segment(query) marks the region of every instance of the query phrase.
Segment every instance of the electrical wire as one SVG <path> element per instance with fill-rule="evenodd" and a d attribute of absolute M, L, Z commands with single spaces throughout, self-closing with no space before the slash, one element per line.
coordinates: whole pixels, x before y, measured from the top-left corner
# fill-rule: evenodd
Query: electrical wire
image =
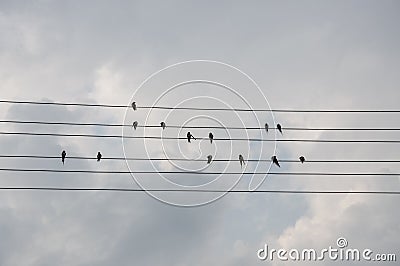
<path fill-rule="evenodd" d="M 278 112 L 301 113 L 400 113 L 400 110 L 326 110 L 311 110 L 289 109 L 253 109 L 231 108 L 208 108 L 186 107 L 177 107 L 155 106 L 142 106 L 138 105 L 137 108 L 138 110 L 143 109 L 152 109 L 175 110 L 187 110 L 210 111 L 221 111 L 254 112 Z M 0 100 L 0 103 L 11 104 L 18 104 L 41 105 L 71 106 L 88 107 L 93 107 L 116 108 L 131 108 L 131 106 L 127 105 L 98 104 L 86 103 L 72 103 L 60 102 L 28 101 L 6 100 Z"/>
<path fill-rule="evenodd" d="M 132 124 L 121 124 L 99 123 L 85 123 L 63 122 L 32 121 L 12 120 L 0 120 L 0 123 L 5 124 L 5 123 L 16 124 L 26 124 L 49 125 L 74 126 L 88 126 L 111 127 L 132 127 Z M 299 127 L 282 127 L 282 130 L 287 131 L 351 131 L 400 131 L 400 128 L 321 128 Z M 192 129 L 221 129 L 244 130 L 265 130 L 265 127 L 234 127 L 226 126 L 228 127 L 220 126 L 185 126 L 173 125 L 169 125 L 165 128 Z M 160 125 L 138 125 L 137 128 L 161 128 Z M 269 130 L 276 130 L 276 127 L 270 127 Z"/>
<path fill-rule="evenodd" d="M 276 175 L 299 176 L 400 176 L 400 173 L 347 173 L 349 172 L 341 173 L 329 173 L 323 172 L 319 173 L 315 172 L 271 172 L 267 173 L 263 172 L 213 172 L 191 171 L 112 171 L 90 170 L 69 170 L 47 169 L 33 169 L 11 168 L 0 168 L 0 171 L 9 172 L 38 172 L 61 173 L 74 173 L 97 174 L 186 174 L 209 175 L 218 175 L 222 174 L 229 175 Z"/>
<path fill-rule="evenodd" d="M 272 139 L 250 138 L 214 138 L 213 141 L 247 141 L 251 142 L 255 141 L 262 142 L 297 142 L 320 143 L 385 143 L 396 144 L 400 143 L 400 140 L 338 140 L 316 139 Z M 168 140 L 187 140 L 187 137 L 173 137 L 151 136 L 133 136 L 111 135 L 87 134 L 76 134 L 54 133 L 44 133 L 22 132 L 0 132 L 0 135 L 14 135 L 37 136 L 46 136 L 69 137 L 79 137 L 102 138 L 113 138 L 136 139 L 145 139 Z M 196 138 L 196 140 L 209 140 L 209 138 Z"/>
<path fill-rule="evenodd" d="M 335 172 L 331 173 L 324 172 L 320 173 L 314 172 L 272 172 L 268 173 L 254 172 L 212 172 L 190 171 L 117 171 L 83 170 L 34 169 L 10 168 L 0 168 L 1 172 L 26 172 L 104 174 L 186 174 L 209 175 L 223 174 L 258 175 L 262 174 L 294 176 L 399 176 L 399 173 L 351 173 L 347 172 L 339 173 Z M 74 188 L 52 187 L 0 187 L 0 190 L 32 190 L 55 191 L 103 191 L 126 192 L 192 192 L 215 193 L 276 193 L 299 194 L 365 194 L 400 195 L 400 191 L 321 191 L 305 190 L 301 191 L 295 190 L 258 190 L 254 191 L 240 190 L 227 191 L 223 190 L 179 189 L 151 189 L 147 190 L 141 189 L 109 188 Z M 315 110 L 285 109 L 259 109 L 225 108 L 178 107 L 156 106 L 142 106 L 138 105 L 137 109 L 182 110 L 207 111 L 265 112 L 288 113 L 400 113 L 400 110 L 339 110 L 319 109 Z M 186 137 L 131 136 L 87 134 L 36 133 L 30 132 L 0 132 L 1 135 L 48 136 L 73 137 L 116 138 L 139 139 L 182 140 L 186 140 Z M 343 140 L 311 139 L 279 139 L 275 140 L 254 138 L 215 138 L 214 141 L 242 141 L 295 142 L 334 143 L 400 143 L 400 140 Z M 0 100 L 4 104 L 20 104 L 89 107 L 110 108 L 132 108 L 128 105 L 120 105 L 64 102 L 57 102 Z M 0 120 L 0 123 L 51 125 L 84 126 L 125 127 L 132 127 L 132 125 L 122 124 L 95 123 L 52 122 L 40 121 Z M 337 128 L 287 127 L 282 130 L 325 131 L 400 131 L 400 128 Z M 398 163 L 400 160 L 307 160 L 306 163 Z M 210 129 L 266 130 L 262 127 L 240 127 L 206 126 L 190 126 L 168 125 L 167 128 Z M 141 158 L 103 157 L 102 160 L 122 160 L 161 161 L 165 160 L 188 161 L 208 161 L 200 159 L 195 160 L 180 158 Z M 0 158 L 23 158 L 46 159 L 60 159 L 60 156 L 20 155 L 0 155 Z M 77 159 L 94 160 L 94 157 L 68 156 L 67 159 Z M 160 128 L 160 125 L 139 125 L 138 128 Z M 249 159 L 245 162 L 270 162 L 270 160 Z M 235 159 L 213 159 L 220 162 L 239 161 Z M 283 162 L 300 162 L 297 160 L 279 160 Z M 197 138 L 201 140 L 208 140 L 208 138 Z M 277 129 L 271 126 L 271 130 Z"/>
<path fill-rule="evenodd" d="M 54 191 L 88 191 L 101 192 L 99 191 L 108 192 L 170 192 L 176 193 L 182 192 L 186 193 L 190 192 L 209 193 L 244 193 L 265 194 L 269 193 L 280 194 L 368 194 L 391 195 L 400 195 L 400 191 L 334 191 L 326 191 L 304 190 L 256 190 L 252 191 L 244 190 L 221 190 L 211 189 L 207 190 L 195 189 L 136 189 L 118 188 L 88 188 L 54 187 L 0 187 L 0 190 L 7 191 L 11 191 L 20 190 L 24 191 L 29 190 Z"/>
<path fill-rule="evenodd" d="M 149 158 L 111 157 L 102 157 L 101 160 L 108 160 L 147 161 L 176 161 L 199 162 L 207 162 L 207 159 L 199 159 L 177 158 Z M 400 163 L 400 160 L 319 160 L 307 159 L 305 163 Z M 15 158 L 38 159 L 61 159 L 61 156 L 54 156 L 32 155 L 0 155 L 0 158 Z M 81 160 L 97 160 L 97 158 L 93 156 L 67 156 L 66 159 Z M 212 162 L 238 162 L 238 159 L 213 159 Z M 249 159 L 244 162 L 271 162 L 271 160 L 267 159 Z M 300 160 L 283 159 L 279 159 L 280 162 L 296 163 L 300 163 Z"/>

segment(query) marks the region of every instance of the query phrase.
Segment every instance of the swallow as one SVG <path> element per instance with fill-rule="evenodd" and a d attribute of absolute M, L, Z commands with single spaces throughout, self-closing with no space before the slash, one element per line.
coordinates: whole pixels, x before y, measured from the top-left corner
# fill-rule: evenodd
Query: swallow
<path fill-rule="evenodd" d="M 282 131 L 282 126 L 279 124 L 277 124 L 277 128 L 280 133 L 283 134 Z"/>
<path fill-rule="evenodd" d="M 97 158 L 97 162 L 99 162 L 101 160 L 102 156 L 103 155 L 99 152 L 98 151 Z"/>
<path fill-rule="evenodd" d="M 212 160 L 212 155 L 208 155 L 207 158 L 207 164 L 210 164 Z"/>
<path fill-rule="evenodd" d="M 276 156 L 275 155 L 271 157 L 272 162 L 278 166 L 279 168 L 280 166 L 279 162 Z"/>
<path fill-rule="evenodd" d="M 61 154 L 61 157 L 63 165 L 64 165 L 66 156 L 66 152 L 64 149 Z"/>
<path fill-rule="evenodd" d="M 265 123 L 265 129 L 268 134 L 269 127 L 268 123 Z"/>
<path fill-rule="evenodd" d="M 164 130 L 166 126 L 165 122 L 161 122 L 160 125 L 162 128 Z"/>
<path fill-rule="evenodd" d="M 210 131 L 209 136 L 210 141 L 211 145 L 213 141 L 213 137 L 214 137 L 212 133 Z"/>
<path fill-rule="evenodd" d="M 305 157 L 304 156 L 300 156 L 299 159 L 301 163 L 304 163 L 305 161 Z"/>
<path fill-rule="evenodd" d="M 132 125 L 132 126 L 136 131 L 136 129 L 138 125 L 138 121 L 134 121 Z"/>
<path fill-rule="evenodd" d="M 195 140 L 197 139 L 195 138 L 194 137 L 189 131 L 187 134 L 187 138 L 189 143 L 192 141 L 189 141 L 193 138 Z"/>
<path fill-rule="evenodd" d="M 241 166 L 241 169 L 244 164 L 245 166 L 245 162 L 243 157 L 240 153 L 239 157 L 239 161 Z"/>
<path fill-rule="evenodd" d="M 138 110 L 137 109 L 136 102 L 132 102 L 132 105 L 131 105 L 134 111 Z"/>

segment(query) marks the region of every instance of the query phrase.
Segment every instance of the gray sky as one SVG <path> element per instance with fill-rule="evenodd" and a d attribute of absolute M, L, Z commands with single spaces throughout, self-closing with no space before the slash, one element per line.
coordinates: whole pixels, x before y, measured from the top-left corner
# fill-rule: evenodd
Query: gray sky
<path fill-rule="evenodd" d="M 274 109 L 399 109 L 400 36 L 399 1 L 257 1 L 245 3 L 226 1 L 74 1 L 44 1 L 0 1 L 0 90 L 2 99 L 119 104 L 129 104 L 136 89 L 151 74 L 171 64 L 193 59 L 217 60 L 235 66 L 250 75 L 257 83 Z M 396 253 L 399 261 L 400 216 L 398 210 L 399 196 L 350 195 L 230 194 L 210 204 L 194 208 L 175 207 L 158 201 L 144 193 L 1 191 L 0 196 L 0 265 L 288 265 L 277 261 L 259 261 L 256 252 L 267 242 L 271 248 L 310 248 L 321 249 L 336 245 L 336 238 L 345 237 L 351 248 L 368 248 L 380 253 Z M 99 150 L 106 156 L 123 156 L 121 140 L 45 137 L 0 136 L 1 154 L 59 155 L 64 148 L 70 156 L 95 156 Z M 279 143 L 276 152 L 280 158 L 295 159 L 301 154 L 310 159 L 399 159 L 399 147 L 395 144 L 345 144 Z M 400 177 L 313 177 L 269 176 L 259 189 L 302 190 L 400 190 Z M 1 105 L 1 119 L 113 123 L 123 123 L 125 110 L 69 107 L 14 105 Z M 137 188 L 130 175 L 96 175 L 0 172 L 0 186 L 118 187 Z M 279 114 L 274 119 L 288 127 L 400 127 L 399 114 Z M 65 167 L 57 160 L 0 159 L 0 167 L 103 170 L 127 171 L 126 162 L 67 160 Z M 286 164 L 273 171 L 336 172 L 373 172 L 400 173 L 398 164 L 310 164 Z M 292 132 L 284 132 L 283 138 L 349 139 L 398 139 L 398 132 Z M 16 131 L 103 134 L 121 134 L 121 129 L 111 128 L 41 126 L 0 124 L 0 131 Z M 174 105 L 194 94 L 209 95 L 235 106 L 243 104 L 229 92 L 205 86 L 194 87 L 195 92 L 188 90 L 164 100 L 165 105 Z M 217 152 L 220 157 L 229 157 L 230 145 L 220 144 L 216 152 L 206 143 L 182 146 L 182 154 L 174 143 L 164 142 L 167 151 L 179 157 Z M 208 75 L 240 85 L 237 89 L 254 108 L 267 108 L 255 89 L 239 77 L 216 71 Z M 158 142 L 144 143 L 139 141 L 129 144 L 128 155 L 146 157 L 144 146 L 154 155 L 162 156 Z M 261 148 L 258 144 L 235 143 L 233 155 L 243 151 L 255 155 L 260 150 L 267 160 L 273 152 L 273 146 L 267 144 Z M 161 79 L 151 84 L 146 93 L 135 96 L 139 104 L 152 104 L 165 81 Z M 232 114 L 199 114 L 214 115 L 226 125 L 243 123 L 255 126 L 254 118 L 244 115 L 239 119 Z M 178 124 L 200 113 L 180 112 L 169 117 L 170 124 Z M 144 121 L 146 113 L 129 111 L 125 122 Z M 191 175 L 173 180 L 193 185 L 208 179 L 195 180 Z M 165 117 L 166 112 L 157 112 L 151 118 L 154 123 Z M 247 188 L 250 179 L 243 176 L 237 188 Z M 184 202 L 192 196 L 169 195 L 172 199 Z M 198 72 L 187 71 L 178 78 L 195 77 Z M 137 169 L 152 169 L 148 163 L 133 165 Z M 218 103 L 196 100 L 198 105 L 213 106 Z M 272 121 L 270 115 L 258 114 L 260 121 Z M 149 186 L 160 186 L 155 176 L 147 182 Z M 169 164 L 157 164 L 158 169 L 174 170 Z M 245 137 L 246 132 L 229 132 L 237 137 Z M 336 265 L 343 262 L 324 261 L 321 265 Z M 214 164 L 209 170 L 220 170 L 223 165 Z M 165 135 L 176 136 L 178 130 L 169 130 Z M 238 164 L 228 166 L 228 170 L 240 170 Z M 268 169 L 268 165 L 260 165 L 258 171 Z M 154 130 L 149 135 L 157 135 L 161 130 Z M 225 185 L 230 180 L 222 180 L 219 185 Z M 260 137 L 273 137 L 262 132 Z M 144 133 L 139 129 L 131 135 Z M 200 119 L 196 123 L 211 123 Z M 196 134 L 207 134 L 207 129 Z M 191 169 L 199 164 L 188 164 Z"/>

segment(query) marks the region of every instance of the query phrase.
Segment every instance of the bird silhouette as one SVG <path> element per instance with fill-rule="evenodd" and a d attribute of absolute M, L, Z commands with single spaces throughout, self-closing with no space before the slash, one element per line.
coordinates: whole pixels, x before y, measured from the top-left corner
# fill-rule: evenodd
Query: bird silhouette
<path fill-rule="evenodd" d="M 61 154 L 61 157 L 63 165 L 64 165 L 65 160 L 66 156 L 66 152 L 64 149 Z"/>
<path fill-rule="evenodd" d="M 214 137 L 212 133 L 210 131 L 209 136 L 210 141 L 211 145 L 213 141 L 213 137 Z"/>
<path fill-rule="evenodd" d="M 305 161 L 305 157 L 304 156 L 300 156 L 299 159 L 301 163 L 304 163 Z"/>
<path fill-rule="evenodd" d="M 134 121 L 132 125 L 132 126 L 136 131 L 136 129 L 138 125 L 138 121 Z"/>
<path fill-rule="evenodd" d="M 137 109 L 136 102 L 132 102 L 132 105 L 131 105 L 134 111 L 138 110 Z"/>
<path fill-rule="evenodd" d="M 210 164 L 212 160 L 212 155 L 208 155 L 207 158 L 207 164 Z"/>
<path fill-rule="evenodd" d="M 239 161 L 241 166 L 241 169 L 244 164 L 245 166 L 245 162 L 243 157 L 240 153 L 239 157 Z"/>
<path fill-rule="evenodd" d="M 269 127 L 268 123 L 265 123 L 265 129 L 268 134 Z"/>
<path fill-rule="evenodd" d="M 195 138 L 194 137 L 189 131 L 187 134 L 187 139 L 190 144 L 192 137 L 195 141 L 197 139 Z"/>
<path fill-rule="evenodd" d="M 280 166 L 279 162 L 276 156 L 275 155 L 271 157 L 272 162 L 278 166 L 279 168 Z"/>
<path fill-rule="evenodd" d="M 166 126 L 165 122 L 161 122 L 160 125 L 162 128 L 164 130 Z"/>
<path fill-rule="evenodd" d="M 283 134 L 282 131 L 282 126 L 279 124 L 277 124 L 277 128 L 280 133 Z"/>
<path fill-rule="evenodd" d="M 102 156 L 103 155 L 99 152 L 98 151 L 97 158 L 97 162 L 99 162 L 101 160 Z"/>

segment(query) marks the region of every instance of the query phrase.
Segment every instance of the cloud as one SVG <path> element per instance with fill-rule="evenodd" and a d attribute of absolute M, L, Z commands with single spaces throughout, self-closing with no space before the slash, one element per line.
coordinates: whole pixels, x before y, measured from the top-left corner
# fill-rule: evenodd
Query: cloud
<path fill-rule="evenodd" d="M 0 90 L 2 99 L 119 104 L 129 104 L 134 90 L 152 73 L 172 63 L 199 58 L 219 60 L 240 68 L 256 80 L 273 108 L 298 109 L 397 109 L 398 105 L 399 44 L 397 2 L 377 3 L 373 2 L 323 3 L 309 1 L 294 3 L 263 3 L 253 4 L 169 2 L 62 2 L 43 1 L 24 3 L 3 0 L 0 4 Z M 179 208 L 164 204 L 143 193 L 2 191 L 0 195 L 1 265 L 206 265 L 260 265 L 256 252 L 266 241 L 275 247 L 300 248 L 323 248 L 334 243 L 339 236 L 346 237 L 351 246 L 389 252 L 399 246 L 400 218 L 396 211 L 397 196 L 349 195 L 230 194 L 212 204 L 196 208 Z M 33 154 L 58 156 L 64 148 L 70 156 L 93 156 L 93 160 L 75 160 L 68 158 L 64 167 L 59 158 L 50 160 L 0 159 L 0 167 L 126 171 L 125 161 L 95 161 L 95 155 L 100 150 L 104 156 L 123 157 L 120 139 L 9 136 L 0 135 L 0 154 Z M 121 123 L 125 110 L 119 109 L 10 105 L 0 104 L 1 119 L 77 122 Z M 399 190 L 399 177 L 309 177 L 269 176 L 261 189 L 294 190 Z M 399 154 L 397 145 L 280 143 L 277 152 L 279 158 L 296 159 L 302 154 L 308 159 L 394 159 Z M 122 187 L 137 188 L 130 175 L 102 174 L 90 175 L 0 172 L 1 186 Z M 397 127 L 398 114 L 291 114 L 276 114 L 276 121 L 287 127 Z M 400 168 L 395 164 L 285 164 L 281 165 L 284 171 L 369 172 L 397 173 Z M 1 131 L 107 134 L 121 135 L 121 128 L 21 125 L 0 123 Z M 281 138 L 350 139 L 397 139 L 397 132 L 301 132 L 285 131 Z M 212 95 L 236 107 L 243 104 L 232 94 L 206 86 L 195 86 L 165 98 L 163 104 L 167 105 L 196 94 Z M 232 80 L 233 75 L 219 75 L 210 70 L 209 79 L 217 77 L 229 83 L 246 84 L 236 89 L 257 108 L 266 108 L 264 100 L 241 79 Z M 173 80 L 174 75 L 167 75 L 163 82 L 152 82 L 145 93 L 136 95 L 140 104 L 151 104 Z M 250 148 L 252 157 L 259 144 L 234 143 L 234 155 Z M 181 124 L 195 113 L 172 114 L 166 124 Z M 129 110 L 126 121 L 144 123 L 145 112 Z M 237 117 L 218 113 L 215 117 L 227 124 L 241 125 Z M 128 156 L 145 156 L 144 144 L 135 142 Z M 185 155 L 198 155 L 198 145 L 181 145 Z M 158 142 L 148 142 L 148 148 L 153 156 L 162 156 Z M 150 123 L 157 124 L 165 117 L 166 111 L 153 113 Z M 225 157 L 230 147 L 224 144 L 218 146 L 217 155 Z M 167 151 L 181 157 L 175 145 L 165 142 Z M 203 155 L 213 152 L 208 142 L 200 145 Z M 154 169 L 148 163 L 136 163 L 134 169 Z M 244 176 L 236 188 L 247 188 L 250 180 Z M 266 144 L 261 155 L 268 159 L 272 148 Z M 204 182 L 185 175 L 180 178 L 186 182 Z M 192 77 L 201 71 L 193 69 L 181 76 Z M 263 112 L 259 116 L 262 123 L 272 118 Z M 243 115 L 244 122 L 254 124 L 253 117 Z M 167 128 L 163 134 L 175 136 L 178 132 Z M 146 177 L 150 185 L 161 185 L 157 180 Z M 141 128 L 134 132 L 129 128 L 128 134 L 145 134 Z M 233 137 L 244 137 L 244 132 L 231 132 Z M 202 99 L 196 103 L 207 106 L 212 102 Z M 195 135 L 207 136 L 209 130 L 199 131 Z M 158 135 L 161 129 L 157 128 L 146 133 Z M 239 169 L 239 164 L 235 161 L 229 169 Z M 163 163 L 155 167 L 172 170 Z M 184 201 L 184 195 L 170 195 Z M 222 132 L 213 132 L 216 137 L 222 136 Z M 212 169 L 223 169 L 216 163 Z M 210 123 L 200 119 L 196 123 Z M 272 137 L 264 132 L 262 137 Z M 186 167 L 198 167 L 189 163 Z"/>

